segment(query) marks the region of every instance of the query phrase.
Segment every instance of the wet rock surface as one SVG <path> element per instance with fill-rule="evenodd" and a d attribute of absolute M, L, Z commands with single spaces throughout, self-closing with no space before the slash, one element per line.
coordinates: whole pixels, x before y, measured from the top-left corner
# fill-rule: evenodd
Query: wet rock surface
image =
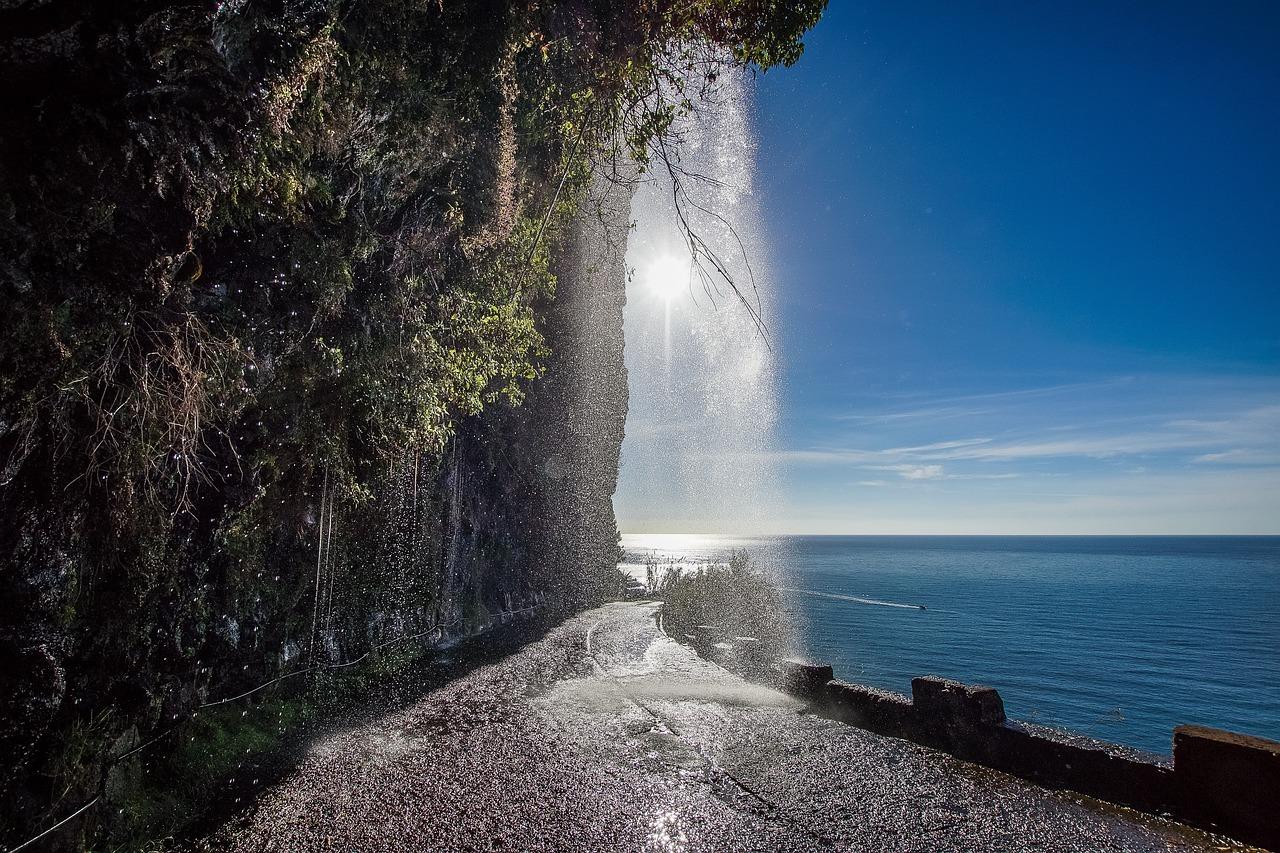
<path fill-rule="evenodd" d="M 921 850 L 1221 850 L 1215 839 L 1167 822 L 1038 787 L 896 739 L 886 738 L 809 713 L 795 698 L 743 681 L 658 633 L 647 604 L 612 604 L 575 617 L 509 657 L 473 671 L 402 709 L 316 741 L 294 771 L 261 795 L 255 807 L 204 842 L 205 849 L 260 850 Z"/>

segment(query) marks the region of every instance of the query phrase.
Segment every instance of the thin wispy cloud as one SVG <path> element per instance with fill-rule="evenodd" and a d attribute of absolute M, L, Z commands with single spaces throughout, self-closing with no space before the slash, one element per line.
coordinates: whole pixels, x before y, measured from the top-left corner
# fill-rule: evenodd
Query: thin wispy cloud
<path fill-rule="evenodd" d="M 949 451 L 988 443 L 992 440 L 988 438 L 968 438 L 962 439 L 936 442 L 929 444 L 915 446 L 891 448 L 882 452 L 891 454 L 896 453 L 904 454 Z"/>
<path fill-rule="evenodd" d="M 1034 435 L 997 439 L 988 435 L 951 438 L 910 445 L 883 448 L 822 446 L 785 451 L 779 456 L 787 461 L 853 465 L 872 470 L 893 470 L 908 479 L 939 479 L 943 476 L 939 462 L 987 462 L 991 463 L 1078 458 L 1100 460 L 1168 454 L 1183 454 L 1188 462 L 1270 465 L 1280 464 L 1280 406 L 1265 406 L 1208 419 L 1174 418 L 1138 431 L 1104 432 L 1095 424 L 1067 424 L 1037 427 Z M 1132 425 L 1133 418 L 1114 419 L 1116 425 Z M 1042 437 L 1047 433 L 1059 434 L 1050 440 Z"/>
<path fill-rule="evenodd" d="M 900 464 L 896 465 L 883 465 L 865 466 L 865 470 L 891 471 L 898 474 L 903 480 L 912 481 L 939 480 L 971 480 L 994 479 L 1013 479 L 1022 475 L 1015 472 L 993 473 L 954 473 L 946 471 L 942 465 L 934 464 L 925 465 Z M 883 486 L 883 481 L 876 481 Z"/>
<path fill-rule="evenodd" d="M 696 459 L 779 471 L 787 490 L 787 510 L 775 520 L 781 531 L 906 532 L 1280 532 L 1280 380 L 1163 377 L 1062 385 L 988 397 L 987 405 L 955 408 L 978 413 L 952 418 L 834 420 L 818 417 L 798 424 L 803 431 L 781 449 L 732 454 L 710 445 Z M 912 413 L 943 410 L 934 400 L 917 399 Z"/>
<path fill-rule="evenodd" d="M 1206 454 L 1194 458 L 1193 461 L 1199 463 L 1211 463 L 1229 465 L 1268 466 L 1280 466 L 1280 452 L 1258 449 L 1234 448 L 1226 451 Z"/>
<path fill-rule="evenodd" d="M 892 465 L 866 466 L 871 470 L 893 471 L 906 480 L 932 480 L 941 479 L 945 476 L 943 466 L 935 464 L 925 465 L 898 464 Z"/>
<path fill-rule="evenodd" d="M 921 417 L 849 419 L 812 424 L 806 442 L 770 455 L 767 461 L 781 466 L 791 480 L 805 483 L 796 528 L 853 532 L 1138 532 L 1275 531 L 1280 507 L 1280 381 L 1218 382 L 1200 377 L 1188 380 L 1123 380 L 1055 386 L 1009 394 L 985 395 L 988 405 L 950 408 L 925 400 L 901 414 Z M 923 415 L 961 409 L 974 414 L 952 418 Z"/>
<path fill-rule="evenodd" d="M 1099 459 L 1196 449 L 1215 445 L 1220 441 L 1211 436 L 1148 432 L 1108 436 L 1094 436 L 1052 441 L 1020 441 L 1001 443 L 986 441 L 958 446 L 952 449 L 925 452 L 920 455 L 923 459 L 1006 461 L 1045 458 L 1085 457 Z"/>
<path fill-rule="evenodd" d="M 832 420 L 869 423 L 888 423 L 919 420 L 928 420 L 933 421 L 977 416 L 991 413 L 992 409 L 982 408 L 947 406 L 934 406 L 936 407 L 921 408 L 898 411 L 871 413 L 845 413 L 834 415 Z"/>
<path fill-rule="evenodd" d="M 986 402 L 1006 404 L 1012 401 L 1024 400 L 1089 391 L 1093 392 L 1125 386 L 1135 382 L 1136 376 L 1122 376 L 1103 380 L 1053 384 L 992 392 L 951 395 L 930 399 L 927 404 L 904 410 L 842 413 L 834 417 L 839 420 L 866 421 L 886 421 L 937 418 L 949 418 L 988 414 L 996 409 L 989 407 L 978 408 L 959 405 Z M 909 400 L 920 400 L 921 394 L 887 395 L 888 399 Z"/>

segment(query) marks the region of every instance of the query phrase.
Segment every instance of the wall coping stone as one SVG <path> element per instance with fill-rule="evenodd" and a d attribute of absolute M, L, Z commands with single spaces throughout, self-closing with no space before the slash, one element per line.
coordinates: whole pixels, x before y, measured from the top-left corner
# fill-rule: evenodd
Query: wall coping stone
<path fill-rule="evenodd" d="M 1173 738 L 1173 773 L 1179 781 L 1179 810 L 1198 823 L 1260 846 L 1280 850 L 1280 742 L 1196 725 L 1185 725 L 1175 728 Z"/>
<path fill-rule="evenodd" d="M 913 678 L 911 685 L 913 704 L 920 713 L 935 715 L 952 723 L 994 725 L 1003 724 L 1006 718 L 1002 700 L 998 692 L 992 687 L 972 685 L 932 676 Z"/>
<path fill-rule="evenodd" d="M 831 665 L 819 664 L 796 658 L 787 658 L 777 662 L 774 668 L 778 685 L 783 689 L 801 697 L 813 699 L 821 699 L 826 690 L 826 685 L 835 677 Z"/>

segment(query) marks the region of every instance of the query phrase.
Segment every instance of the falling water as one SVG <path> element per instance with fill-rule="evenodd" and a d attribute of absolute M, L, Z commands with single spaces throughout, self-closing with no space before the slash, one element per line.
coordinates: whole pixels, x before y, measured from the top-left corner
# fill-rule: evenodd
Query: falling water
<path fill-rule="evenodd" d="M 727 74 L 715 95 L 681 126 L 680 176 L 675 179 L 656 161 L 633 200 L 634 229 L 626 256 L 631 274 L 625 318 L 626 357 L 631 393 L 617 505 L 625 531 L 759 534 L 769 528 L 771 511 L 777 507 L 777 477 L 769 455 L 776 418 L 775 314 L 765 235 L 752 186 L 755 148 L 752 80 L 744 74 Z M 711 276 L 691 275 L 691 250 L 679 220 L 682 212 L 692 230 L 717 257 L 740 294 L 703 258 Z"/>

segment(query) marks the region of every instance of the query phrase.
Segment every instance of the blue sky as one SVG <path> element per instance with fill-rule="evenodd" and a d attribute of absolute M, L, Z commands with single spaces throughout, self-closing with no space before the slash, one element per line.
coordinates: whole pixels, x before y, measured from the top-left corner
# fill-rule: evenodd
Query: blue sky
<path fill-rule="evenodd" d="M 770 71 L 757 81 L 756 197 L 768 237 L 781 369 L 777 453 L 785 494 L 773 521 L 774 532 L 943 533 L 1280 533 L 1280 156 L 1280 5 L 1272 3 L 833 3 L 795 68 Z M 623 496 L 619 513 L 627 530 L 630 502 Z"/>
<path fill-rule="evenodd" d="M 781 444 L 790 501 L 784 528 L 817 532 L 1280 532 L 1280 156 L 1280 7 L 1274 4 L 1000 3 L 852 3 L 835 0 L 796 67 L 763 75 L 758 86 L 758 191 L 769 231 L 781 310 Z"/>

